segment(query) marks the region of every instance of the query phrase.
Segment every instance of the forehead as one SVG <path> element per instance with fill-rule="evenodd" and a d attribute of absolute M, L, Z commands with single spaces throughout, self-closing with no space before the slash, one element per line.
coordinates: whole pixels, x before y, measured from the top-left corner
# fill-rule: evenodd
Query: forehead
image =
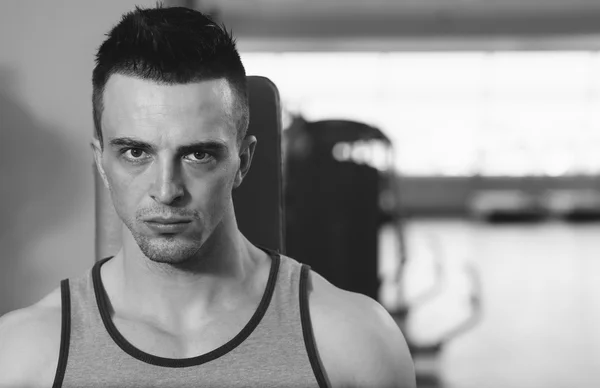
<path fill-rule="evenodd" d="M 153 137 L 160 133 L 162 137 L 168 134 L 175 136 L 182 133 L 189 135 L 193 133 L 226 136 L 236 133 L 233 117 L 234 101 L 233 91 L 225 79 L 216 79 L 184 84 L 168 85 L 114 73 L 106 83 L 103 97 L 104 107 L 102 117 L 103 130 L 112 135 L 129 133 L 133 135 L 146 135 Z"/>

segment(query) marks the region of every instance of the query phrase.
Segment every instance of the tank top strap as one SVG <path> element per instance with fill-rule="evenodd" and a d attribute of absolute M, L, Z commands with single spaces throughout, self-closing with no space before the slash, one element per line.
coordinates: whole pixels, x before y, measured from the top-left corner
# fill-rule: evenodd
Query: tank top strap
<path fill-rule="evenodd" d="M 308 299 L 310 287 L 309 278 L 311 267 L 285 255 L 279 254 L 280 262 L 277 281 L 272 302 L 264 318 L 254 334 L 253 340 L 258 341 L 263 344 L 271 341 L 279 344 L 273 348 L 285 348 L 289 351 L 301 355 L 300 359 L 307 362 L 297 362 L 298 366 L 307 366 L 310 370 L 303 371 L 308 375 L 312 375 L 317 381 L 319 387 L 323 388 L 329 386 L 317 349 L 313 332 Z M 272 338 L 277 333 L 280 337 Z"/>

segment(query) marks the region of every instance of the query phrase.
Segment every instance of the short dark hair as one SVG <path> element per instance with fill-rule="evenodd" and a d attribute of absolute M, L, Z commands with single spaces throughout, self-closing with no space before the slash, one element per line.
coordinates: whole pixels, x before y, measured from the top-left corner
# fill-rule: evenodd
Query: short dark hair
<path fill-rule="evenodd" d="M 224 25 L 219 25 L 208 16 L 198 11 L 182 7 L 165 8 L 159 2 L 155 8 L 141 8 L 137 6 L 134 10 L 124 14 L 121 21 L 107 34 L 108 38 L 101 44 L 96 55 L 96 64 L 92 75 L 93 91 L 92 100 L 95 131 L 102 147 L 103 142 L 101 120 L 103 109 L 103 95 L 106 83 L 112 74 L 121 74 L 168 85 L 192 83 L 207 80 L 223 78 L 227 80 L 235 96 L 233 118 L 237 124 L 237 139 L 239 144 L 246 134 L 249 120 L 249 108 L 246 75 L 232 33 L 227 31 Z"/>

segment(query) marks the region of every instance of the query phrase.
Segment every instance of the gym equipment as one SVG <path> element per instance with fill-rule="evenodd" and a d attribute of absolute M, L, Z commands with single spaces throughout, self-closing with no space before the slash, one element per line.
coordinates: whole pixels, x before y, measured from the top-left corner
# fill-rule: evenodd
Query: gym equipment
<path fill-rule="evenodd" d="M 346 120 L 327 120 L 312 122 L 297 118 L 284 133 L 284 185 L 286 213 L 286 247 L 288 255 L 308 265 L 337 287 L 369 296 L 377 300 L 380 283 L 377 274 L 378 243 L 378 232 L 382 223 L 389 221 L 389 217 L 380 204 L 381 194 L 387 176 L 384 172 L 391 163 L 391 142 L 381 131 L 365 124 Z"/>
<path fill-rule="evenodd" d="M 477 190 L 469 199 L 468 204 L 469 212 L 472 217 L 492 223 L 527 223 L 544 221 L 548 214 L 541 204 L 539 198 L 535 195 L 522 190 L 498 189 L 493 190 Z"/>
<path fill-rule="evenodd" d="M 575 223 L 596 222 L 600 221 L 600 194 L 596 189 L 549 189 L 543 194 L 542 199 L 545 208 L 552 217 L 564 220 L 568 222 Z"/>
<path fill-rule="evenodd" d="M 391 223 L 397 234 L 400 263 L 394 279 L 401 291 L 406 275 L 406 264 L 414 258 L 407 256 L 406 241 L 404 237 L 404 220 L 398 199 L 401 194 L 401 180 L 390 171 L 392 143 L 377 129 L 361 123 L 341 120 L 309 122 L 297 117 L 284 133 L 284 187 L 286 212 L 286 246 L 288 254 L 309 265 L 333 284 L 343 289 L 364 294 L 378 301 L 380 282 L 378 276 L 378 234 L 382 224 Z M 405 300 L 390 313 L 404 333 L 416 366 L 417 378 L 420 387 L 438 387 L 441 379 L 435 365 L 446 344 L 474 326 L 480 318 L 480 288 L 477 272 L 471 267 L 465 268 L 473 287 L 469 298 L 470 316 L 427 344 L 417 343 L 409 334 L 406 323 L 411 314 L 444 292 L 441 283 L 443 252 L 437 240 L 433 239 L 430 244 L 436 260 L 434 285 L 410 300 Z M 376 161 L 375 155 L 384 155 L 391 154 L 385 161 Z"/>
<path fill-rule="evenodd" d="M 242 233 L 253 243 L 284 253 L 283 223 L 284 215 L 282 204 L 281 119 L 279 94 L 275 85 L 268 78 L 256 76 L 247 76 L 250 110 L 249 134 L 256 136 L 258 141 L 250 170 L 241 186 L 233 192 L 233 199 L 238 225 Z M 110 198 L 110 194 L 105 187 L 95 165 L 93 166 L 95 186 L 96 219 L 95 240 L 95 254 L 97 260 L 113 255 L 120 249 L 122 223 L 115 211 Z"/>
<path fill-rule="evenodd" d="M 481 318 L 481 282 L 476 268 L 470 264 L 465 265 L 464 269 L 471 285 L 469 299 L 469 314 L 465 319 L 454 326 L 446 330 L 444 334 L 426 343 L 419 343 L 412 338 L 407 327 L 407 319 L 417 310 L 424 307 L 443 292 L 442 284 L 443 250 L 436 238 L 432 238 L 430 243 L 435 261 L 434 272 L 434 283 L 427 289 L 409 300 L 404 300 L 395 310 L 389 311 L 392 316 L 403 332 L 414 362 L 418 388 L 440 388 L 444 386 L 439 368 L 439 359 L 446 345 L 451 341 L 474 327 Z M 398 279 L 400 279 L 399 286 L 403 284 L 402 279 L 408 275 L 404 264 L 399 270 Z M 407 258 L 406 263 L 411 258 Z"/>

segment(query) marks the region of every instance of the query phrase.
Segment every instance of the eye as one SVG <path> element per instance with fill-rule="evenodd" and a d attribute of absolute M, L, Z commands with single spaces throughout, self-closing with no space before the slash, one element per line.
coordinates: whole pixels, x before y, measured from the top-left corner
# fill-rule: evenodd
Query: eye
<path fill-rule="evenodd" d="M 136 159 L 141 157 L 142 156 L 144 151 L 143 151 L 139 149 L 129 149 L 130 153 L 131 156 Z"/>
<path fill-rule="evenodd" d="M 135 161 L 144 159 L 143 156 L 146 152 L 141 149 L 137 148 L 125 148 L 120 151 L 121 156 L 122 154 L 125 158 L 132 161 Z"/>
<path fill-rule="evenodd" d="M 187 158 L 194 162 L 205 162 L 209 161 L 212 157 L 213 156 L 205 152 L 198 151 L 188 155 Z"/>

